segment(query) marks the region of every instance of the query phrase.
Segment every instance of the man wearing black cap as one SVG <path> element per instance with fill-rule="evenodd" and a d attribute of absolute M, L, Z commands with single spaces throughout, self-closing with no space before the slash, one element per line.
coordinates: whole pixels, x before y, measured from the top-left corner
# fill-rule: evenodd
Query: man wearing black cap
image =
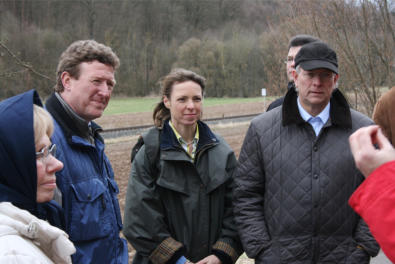
<path fill-rule="evenodd" d="M 365 223 L 348 205 L 348 199 L 364 178 L 355 166 L 348 142 L 348 137 L 358 128 L 373 124 L 369 118 L 350 108 L 346 100 L 339 90 L 335 89 L 339 74 L 336 53 L 324 42 L 313 42 L 302 47 L 295 58 L 296 69 L 293 73 L 296 89 L 290 89 L 286 94 L 283 105 L 261 115 L 252 121 L 245 138 L 239 158 L 239 165 L 235 173 L 234 206 L 235 219 L 244 248 L 248 256 L 255 259 L 255 263 L 369 263 L 371 256 L 377 255 L 379 248 Z"/>
<path fill-rule="evenodd" d="M 286 66 L 286 70 L 288 82 L 287 88 L 290 89 L 294 89 L 294 85 L 293 72 L 295 69 L 295 59 L 296 55 L 303 45 L 313 42 L 318 41 L 319 39 L 313 36 L 304 34 L 298 34 L 291 38 L 288 45 L 288 52 L 287 57 L 285 61 Z M 284 101 L 284 97 L 280 97 L 272 102 L 268 107 L 266 111 L 269 111 L 281 105 L 282 105 L 283 101 Z"/>

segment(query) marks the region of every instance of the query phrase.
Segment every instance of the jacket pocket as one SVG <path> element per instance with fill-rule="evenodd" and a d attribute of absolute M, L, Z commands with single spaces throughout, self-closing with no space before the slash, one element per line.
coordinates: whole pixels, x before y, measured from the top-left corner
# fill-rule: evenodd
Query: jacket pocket
<path fill-rule="evenodd" d="M 70 235 L 71 240 L 76 241 L 85 241 L 107 236 L 111 233 L 111 215 L 109 215 L 110 210 L 106 210 L 107 204 L 105 195 L 106 187 L 100 180 L 94 178 L 83 182 L 71 184 L 71 187 L 73 191 L 71 212 Z"/>
<path fill-rule="evenodd" d="M 263 250 L 256 256 L 255 260 L 255 264 L 275 263 L 277 262 L 278 264 L 278 258 L 274 255 L 271 247 L 268 248 Z"/>
<path fill-rule="evenodd" d="M 311 240 L 305 237 L 303 238 L 295 238 L 283 239 L 279 240 L 280 248 L 281 259 L 281 263 L 291 263 L 297 261 L 306 261 L 310 259 L 311 257 L 310 251 L 311 247 Z"/>
<path fill-rule="evenodd" d="M 351 253 L 348 258 L 346 263 L 349 264 L 366 264 L 370 262 L 370 257 L 368 253 L 363 249 L 359 248 L 355 245 L 355 246 L 351 252 Z"/>
<path fill-rule="evenodd" d="M 119 204 L 118 199 L 117 197 L 119 193 L 119 189 L 114 179 L 108 178 L 109 185 L 111 188 L 111 192 L 112 202 L 116 213 L 117 223 L 120 230 L 122 229 L 123 225 L 122 226 L 122 221 Z"/>

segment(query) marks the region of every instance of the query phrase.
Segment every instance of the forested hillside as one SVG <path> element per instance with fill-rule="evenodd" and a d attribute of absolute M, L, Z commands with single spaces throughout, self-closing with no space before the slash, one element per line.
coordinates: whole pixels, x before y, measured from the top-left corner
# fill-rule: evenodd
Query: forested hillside
<path fill-rule="evenodd" d="M 121 66 L 117 74 L 116 95 L 143 96 L 158 93 L 157 80 L 175 67 L 184 67 L 198 72 L 208 79 L 207 96 L 220 97 L 224 96 L 237 97 L 258 96 L 262 87 L 267 89 L 269 95 L 280 95 L 286 90 L 286 81 L 284 60 L 287 53 L 288 38 L 296 34 L 305 33 L 315 35 L 327 42 L 338 52 L 341 72 L 340 88 L 351 92 L 363 94 L 362 99 L 371 108 L 379 95 L 378 87 L 389 87 L 395 84 L 395 34 L 394 29 L 395 5 L 394 0 L 297 0 L 122 0 L 0 0 L 0 99 L 34 87 L 44 96 L 50 93 L 55 82 L 55 70 L 60 53 L 74 40 L 91 38 L 111 46 L 121 59 Z"/>

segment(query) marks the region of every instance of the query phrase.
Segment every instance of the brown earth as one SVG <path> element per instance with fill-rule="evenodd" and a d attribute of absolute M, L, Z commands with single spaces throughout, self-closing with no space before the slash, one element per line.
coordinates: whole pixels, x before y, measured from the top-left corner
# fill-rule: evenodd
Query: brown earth
<path fill-rule="evenodd" d="M 115 174 L 115 178 L 118 184 L 120 190 L 119 199 L 121 210 L 123 214 L 127 184 L 131 166 L 130 161 L 130 153 L 132 146 L 137 142 L 137 136 L 110 140 L 106 140 L 106 152 L 112 164 Z M 205 108 L 204 118 L 211 118 L 223 116 L 242 115 L 262 112 L 264 108 L 263 103 L 245 103 L 239 104 L 217 106 L 209 107 Z M 152 124 L 151 112 L 147 113 L 128 114 L 105 116 L 97 120 L 102 127 L 107 129 L 148 124 Z M 224 124 L 215 125 L 211 126 L 212 130 L 221 135 L 235 151 L 236 156 L 238 156 L 245 134 L 249 124 L 247 121 L 242 123 Z M 238 264 L 244 264 L 253 263 L 244 256 L 239 259 Z M 129 245 L 130 258 L 132 258 L 134 251 Z"/>
<path fill-rule="evenodd" d="M 263 102 L 250 102 L 252 103 L 229 104 L 216 106 L 204 107 L 203 112 L 203 119 L 232 116 L 250 114 L 260 113 L 264 111 L 268 104 Z M 148 125 L 153 124 L 152 112 L 140 112 L 142 113 L 124 114 L 119 114 L 103 116 L 101 118 L 94 120 L 105 129 L 127 127 L 133 126 L 144 125 Z"/>

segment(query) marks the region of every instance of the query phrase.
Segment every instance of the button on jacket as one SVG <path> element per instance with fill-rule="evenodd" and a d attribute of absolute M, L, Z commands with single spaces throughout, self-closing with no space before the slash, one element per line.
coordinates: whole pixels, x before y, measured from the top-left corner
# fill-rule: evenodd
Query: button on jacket
<path fill-rule="evenodd" d="M 77 249 L 76 253 L 73 257 L 73 263 L 79 263 L 83 264 L 90 263 L 128 263 L 127 242 L 118 236 L 122 228 L 122 224 L 117 196 L 119 192 L 110 163 L 104 152 L 104 143 L 98 132 L 101 128 L 91 121 L 95 145 L 92 144 L 78 135 L 72 121 L 54 94 L 47 101 L 46 107 L 55 120 L 55 129 L 52 140 L 57 146 L 57 158 L 64 163 L 64 168 L 57 175 L 57 185 L 60 189 L 62 194 L 62 206 L 64 210 L 66 221 L 66 230 Z"/>
<path fill-rule="evenodd" d="M 334 91 L 330 103 L 330 117 L 317 137 L 310 124 L 302 119 L 297 108 L 297 95 L 295 90 L 291 88 L 286 95 L 283 105 L 257 117 L 252 121 L 243 144 L 235 177 L 234 201 L 235 218 L 244 248 L 249 257 L 255 258 L 256 263 L 369 263 L 370 256 L 375 256 L 379 249 L 366 224 L 351 208 L 347 203 L 348 199 L 364 178 L 355 166 L 348 142 L 348 137 L 359 128 L 373 123 L 369 118 L 349 108 L 345 99 L 338 89 Z"/>
<path fill-rule="evenodd" d="M 151 148 L 159 148 L 159 133 L 157 128 L 153 128 L 144 139 L 145 144 L 137 154 L 133 163 L 127 190 L 124 221 L 125 225 L 124 232 L 125 236 L 137 252 L 133 262 L 137 264 L 152 263 L 174 263 L 183 255 L 191 261 L 196 262 L 213 253 L 220 258 L 223 264 L 234 263 L 242 252 L 233 217 L 231 189 L 233 180 L 233 173 L 236 166 L 236 159 L 232 150 L 222 139 L 213 133 L 204 123 L 199 121 L 199 140 L 195 160 L 188 155 L 179 143 L 167 121 L 161 133 L 160 140 L 160 153 L 155 155 Z M 153 167 L 149 165 L 152 158 L 154 160 Z"/>

